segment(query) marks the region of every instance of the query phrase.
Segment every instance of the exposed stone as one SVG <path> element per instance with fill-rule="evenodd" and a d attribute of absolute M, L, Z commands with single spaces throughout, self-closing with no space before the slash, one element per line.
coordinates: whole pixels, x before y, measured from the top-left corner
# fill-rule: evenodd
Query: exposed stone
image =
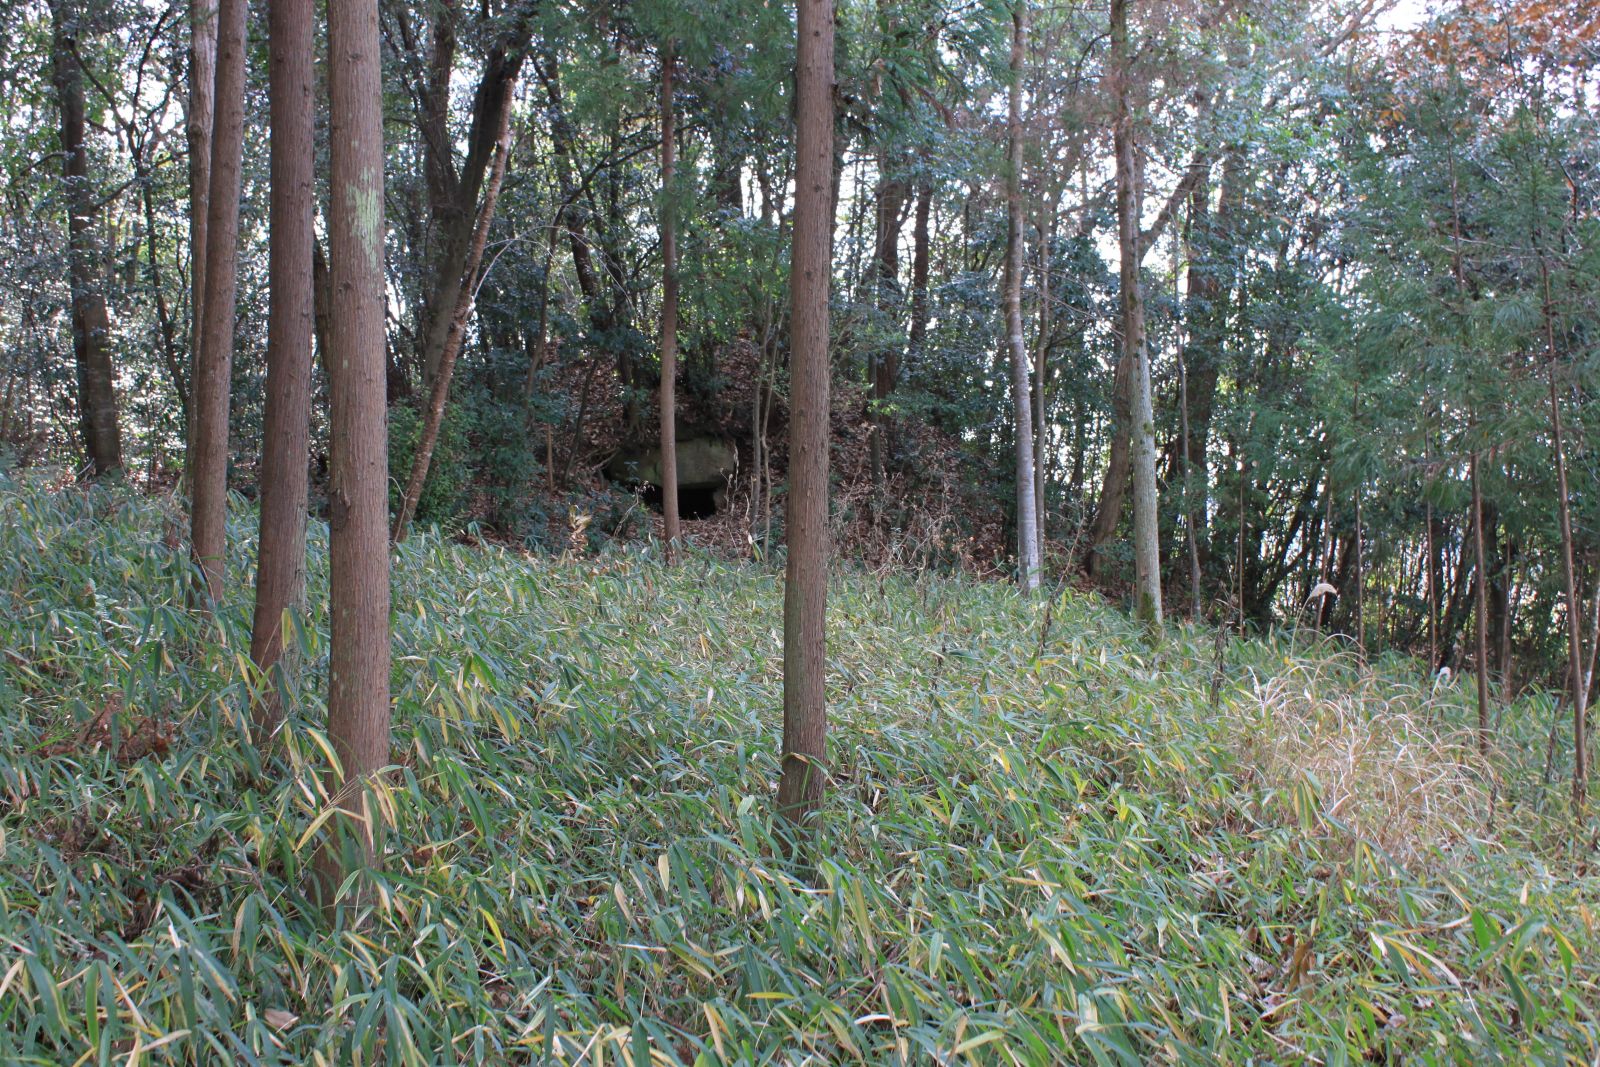
<path fill-rule="evenodd" d="M 721 438 L 698 437 L 678 440 L 676 449 L 679 487 L 683 489 L 701 489 L 714 490 L 723 488 L 737 468 L 737 452 L 732 442 Z M 620 452 L 606 464 L 605 473 L 611 480 L 625 484 L 661 486 L 659 446 L 645 449 L 627 449 Z"/>

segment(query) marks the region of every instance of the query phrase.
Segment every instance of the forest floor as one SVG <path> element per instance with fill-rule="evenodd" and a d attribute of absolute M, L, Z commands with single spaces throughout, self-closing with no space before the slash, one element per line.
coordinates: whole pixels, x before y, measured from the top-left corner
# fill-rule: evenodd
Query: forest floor
<path fill-rule="evenodd" d="M 1574 834 L 1558 747 L 1554 785 L 1543 784 L 1552 703 L 1539 696 L 1502 709 L 1489 761 L 1475 755 L 1469 686 L 1430 690 L 1412 662 L 1367 667 L 1308 633 L 1242 642 L 1178 624 L 1155 646 L 1122 614 L 1076 591 L 1027 603 L 1006 585 L 925 574 L 843 573 L 831 590 L 830 661 L 833 772 L 816 871 L 805 880 L 781 861 L 769 814 L 781 717 L 781 572 L 694 555 L 669 570 L 646 548 L 557 560 L 416 535 L 399 550 L 394 581 L 395 769 L 385 782 L 388 852 L 360 930 L 330 930 L 299 893 L 323 809 L 326 531 L 312 524 L 310 624 L 297 636 L 308 669 L 281 747 L 268 759 L 245 736 L 248 599 L 239 592 L 209 625 L 182 607 L 187 565 L 163 502 L 0 476 L 0 1061 L 7 1063 L 931 1063 L 1584 1063 L 1600 1056 L 1600 887 L 1591 829 Z M 234 513 L 230 588 L 248 590 L 252 515 Z"/>

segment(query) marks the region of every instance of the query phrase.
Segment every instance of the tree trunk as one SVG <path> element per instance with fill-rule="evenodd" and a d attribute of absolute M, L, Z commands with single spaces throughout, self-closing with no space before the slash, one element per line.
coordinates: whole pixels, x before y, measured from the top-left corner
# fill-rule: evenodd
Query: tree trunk
<path fill-rule="evenodd" d="M 1032 388 L 1033 414 L 1033 428 L 1035 436 L 1034 470 L 1035 531 L 1038 557 L 1043 567 L 1046 518 L 1046 496 L 1048 440 L 1045 391 L 1053 318 L 1051 306 L 1051 261 L 1055 232 L 1054 198 L 1048 207 L 1050 221 L 1048 226 L 1040 225 L 1038 229 L 1039 242 L 1038 295 L 1039 321 L 1034 360 Z"/>
<path fill-rule="evenodd" d="M 932 197 L 932 183 L 925 180 L 918 188 L 913 220 L 913 247 L 908 354 L 913 361 L 920 356 L 925 345 L 929 314 L 928 286 L 930 259 L 930 221 Z"/>
<path fill-rule="evenodd" d="M 678 293 L 675 201 L 675 146 L 673 73 L 676 61 L 672 46 L 663 48 L 660 91 L 661 123 L 661 244 L 663 266 L 661 322 L 661 377 L 659 389 L 659 439 L 666 559 L 670 563 L 675 561 L 680 532 L 676 446 L 676 387 L 677 365 Z"/>
<path fill-rule="evenodd" d="M 1586 805 L 1588 772 L 1586 704 L 1587 688 L 1582 667 L 1581 603 L 1578 597 L 1573 545 L 1573 536 L 1559 393 L 1557 388 L 1554 320 L 1548 264 L 1541 253 L 1540 265 L 1543 288 L 1543 312 L 1548 354 L 1548 378 L 1552 442 L 1558 480 L 1557 510 L 1559 515 L 1563 564 L 1564 593 L 1567 604 L 1568 654 L 1574 713 L 1574 765 L 1572 787 L 1574 805 L 1581 812 Z"/>
<path fill-rule="evenodd" d="M 511 103 L 512 93 L 526 56 L 529 31 L 526 17 L 515 21 L 490 51 L 474 95 L 465 159 L 457 176 L 447 135 L 437 134 L 423 139 L 429 158 L 430 181 L 441 189 L 430 196 L 442 218 L 434 220 L 441 230 L 436 267 L 427 297 L 423 328 L 421 360 L 424 385 L 430 389 L 442 366 L 462 290 L 472 284 L 468 264 L 476 217 L 473 209 L 478 203 Z M 444 52 L 443 64 L 455 53 L 452 34 L 437 38 L 434 50 Z M 448 75 L 440 74 L 434 78 L 442 83 L 448 93 Z M 435 103 L 430 112 L 445 106 Z"/>
<path fill-rule="evenodd" d="M 206 288 L 203 296 L 200 341 L 192 382 L 193 411 L 189 446 L 188 477 L 191 499 L 191 551 L 203 575 L 208 606 L 215 607 L 222 600 L 224 585 L 230 390 L 234 341 L 240 187 L 243 141 L 247 0 L 219 0 L 214 99 L 216 114 L 209 170 L 208 215 L 206 226 Z"/>
<path fill-rule="evenodd" d="M 1473 546 L 1474 552 L 1476 675 L 1477 679 L 1478 743 L 1480 753 L 1487 758 L 1489 746 L 1487 603 L 1483 532 L 1483 503 L 1480 484 L 1478 451 L 1474 449 L 1469 457 L 1473 515 Z"/>
<path fill-rule="evenodd" d="M 123 467 L 110 339 L 110 320 L 99 282 L 94 233 L 99 209 L 89 183 L 83 77 L 77 53 L 77 23 L 82 14 L 67 0 L 52 0 L 52 72 L 60 113 L 60 140 L 68 208 L 69 284 L 79 420 L 90 474 L 97 479 L 118 473 Z"/>
<path fill-rule="evenodd" d="M 1114 369 L 1112 400 L 1112 436 L 1107 465 L 1090 532 L 1090 547 L 1085 557 L 1085 570 L 1091 577 L 1100 574 L 1101 550 L 1112 538 L 1120 521 L 1131 471 L 1130 431 L 1132 416 L 1133 366 L 1125 341 Z"/>
<path fill-rule="evenodd" d="M 474 227 L 462 267 L 464 274 L 461 284 L 453 287 L 455 298 L 444 343 L 431 379 L 428 403 L 400 507 L 393 521 L 390 537 L 396 544 L 404 539 L 423 491 L 442 424 L 454 367 L 462 347 L 466 325 L 472 314 L 482 259 L 505 172 L 509 147 L 509 127 L 511 83 L 507 81 L 502 89 L 508 99 L 500 110 L 500 124 L 483 203 L 476 213 Z"/>
<path fill-rule="evenodd" d="M 193 387 L 198 367 L 206 281 L 207 221 L 209 213 L 210 160 L 214 123 L 215 71 L 218 29 L 216 0 L 189 0 L 190 36 L 186 133 L 188 152 L 190 287 L 190 390 L 184 415 L 187 446 L 193 443 Z"/>
<path fill-rule="evenodd" d="M 887 174 L 895 164 L 888 152 L 879 152 L 878 159 L 880 173 L 875 192 L 875 226 L 872 270 L 873 304 L 881 319 L 880 328 L 887 335 L 891 323 L 898 323 L 901 310 L 901 294 L 899 284 L 899 239 L 907 188 L 903 181 Z M 888 451 L 888 419 L 884 408 L 895 387 L 899 372 L 898 353 L 891 344 L 871 351 L 868 378 L 873 402 L 870 409 L 869 455 L 875 493 L 874 510 L 881 507 Z"/>
<path fill-rule="evenodd" d="M 790 488 L 786 515 L 787 559 L 784 618 L 784 721 L 782 769 L 776 800 L 777 814 L 795 830 L 798 848 L 821 801 L 827 776 L 825 682 L 825 625 L 828 560 L 829 372 L 829 285 L 831 276 L 833 135 L 833 0 L 798 0 L 796 95 L 797 110 L 795 204 L 791 259 L 791 307 Z"/>
<path fill-rule="evenodd" d="M 253 713 L 258 738 L 267 738 L 279 727 L 283 711 L 272 672 L 286 680 L 294 672 L 285 659 L 284 619 L 301 610 L 304 601 L 310 392 L 314 319 L 314 23 L 314 0 L 273 0 L 269 8 L 270 191 L 269 300 L 266 392 L 260 482 L 260 523 L 251 656 L 266 685 Z"/>
<path fill-rule="evenodd" d="M 1206 506 L 1210 495 L 1208 458 L 1215 400 L 1219 381 L 1228 313 L 1227 301 L 1232 287 L 1224 248 L 1232 239 L 1233 214 L 1244 178 L 1243 152 L 1236 147 L 1229 150 L 1223 160 L 1216 210 L 1210 210 L 1208 183 L 1201 181 L 1192 193 L 1190 233 L 1194 239 L 1186 252 L 1189 265 L 1186 316 L 1187 337 L 1182 356 L 1187 376 L 1187 412 L 1190 424 L 1189 458 L 1196 529 L 1196 549 L 1203 575 L 1210 572 L 1213 555 Z"/>
<path fill-rule="evenodd" d="M 387 539 L 387 470 L 382 96 L 377 0 L 341 0 L 328 9 L 330 117 L 330 273 L 334 301 L 329 369 L 331 462 L 328 490 L 330 538 L 330 637 L 328 735 L 339 763 L 328 786 L 342 815 L 318 857 L 316 891 L 325 908 L 334 908 L 337 888 L 351 871 L 378 861 L 380 812 L 368 789 L 369 780 L 388 762 L 390 741 L 389 553 Z"/>
<path fill-rule="evenodd" d="M 1007 339 L 1010 355 L 1015 451 L 1015 480 L 1017 507 L 1018 585 L 1028 594 L 1037 590 L 1041 581 L 1034 471 L 1035 460 L 1032 424 L 1030 369 L 1023 329 L 1021 292 L 1024 263 L 1023 212 L 1021 173 L 1023 158 L 1023 135 L 1021 110 L 1022 74 L 1028 27 L 1025 0 L 1019 0 L 1012 8 L 1012 34 L 1008 99 L 1008 125 L 1006 191 L 1008 222 L 1005 281 L 1005 304 Z"/>
<path fill-rule="evenodd" d="M 1136 573 L 1135 615 L 1149 626 L 1159 627 L 1162 617 L 1156 472 L 1156 449 L 1149 355 L 1145 335 L 1144 312 L 1140 275 L 1141 245 L 1139 202 L 1141 198 L 1129 98 L 1129 51 L 1127 23 L 1127 0 L 1112 0 L 1111 23 L 1115 109 L 1114 129 L 1124 358 L 1132 361 L 1130 425 L 1134 498 L 1134 541 Z"/>

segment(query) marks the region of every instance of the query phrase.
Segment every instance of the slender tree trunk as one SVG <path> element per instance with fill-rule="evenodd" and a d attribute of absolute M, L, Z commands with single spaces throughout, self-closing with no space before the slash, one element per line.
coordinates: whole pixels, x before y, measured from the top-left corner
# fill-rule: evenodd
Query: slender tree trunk
<path fill-rule="evenodd" d="M 147 165 L 136 161 L 135 169 L 143 186 L 141 198 L 144 208 L 146 235 L 147 265 L 149 269 L 162 348 L 162 358 L 181 410 L 179 421 L 180 427 L 187 433 L 188 384 L 183 372 L 177 344 L 176 330 L 165 295 L 158 245 L 158 230 L 154 188 Z"/>
<path fill-rule="evenodd" d="M 1437 670 L 1439 649 L 1438 614 L 1439 607 L 1438 588 L 1439 573 L 1435 523 L 1431 498 L 1425 504 L 1426 540 L 1425 549 L 1426 557 L 1423 563 L 1426 579 L 1427 605 L 1427 628 L 1429 647 L 1428 671 L 1430 675 Z"/>
<path fill-rule="evenodd" d="M 529 31 L 525 16 L 514 22 L 491 48 L 474 95 L 466 155 L 457 175 L 447 133 L 435 133 L 423 141 L 429 157 L 429 169 L 440 189 L 429 196 L 442 218 L 435 220 L 442 232 L 437 254 L 437 264 L 427 298 L 423 325 L 421 360 L 424 384 L 430 390 L 443 362 L 462 290 L 472 285 L 468 264 L 476 218 L 473 210 L 483 190 L 526 53 Z M 448 64 L 454 54 L 453 35 L 447 32 L 434 43 L 439 63 Z M 448 93 L 448 75 L 441 71 L 434 79 Z M 431 106 L 432 113 L 447 105 L 440 103 Z"/>
<path fill-rule="evenodd" d="M 1027 593 L 1035 592 L 1041 583 L 1034 472 L 1035 459 L 1032 425 L 1030 370 L 1023 329 L 1021 291 L 1024 266 L 1023 211 L 1021 184 L 1023 138 L 1021 110 L 1022 74 L 1028 27 L 1025 0 L 1017 0 L 1012 9 L 1013 28 L 1010 59 L 1006 191 L 1008 223 L 1005 281 L 1005 302 L 1008 346 L 1010 353 L 1015 451 L 1019 585 Z"/>
<path fill-rule="evenodd" d="M 330 642 L 328 735 L 340 764 L 328 787 L 341 814 L 317 861 L 318 897 L 331 911 L 340 882 L 355 869 L 378 862 L 380 812 L 367 786 L 390 759 L 390 609 L 387 484 L 382 93 L 377 0 L 341 0 L 329 8 L 328 31 L 330 111 L 330 269 L 334 303 L 329 367 L 331 464 L 328 491 L 330 538 Z"/>
<path fill-rule="evenodd" d="M 1112 0 L 1111 29 L 1114 72 L 1116 173 L 1124 354 L 1131 361 L 1132 379 L 1130 423 L 1134 501 L 1134 539 L 1136 574 L 1135 615 L 1149 626 L 1159 627 L 1162 617 L 1155 436 L 1149 355 L 1145 335 L 1143 298 L 1139 271 L 1141 254 L 1139 173 L 1135 156 L 1134 129 L 1129 100 L 1130 61 L 1127 22 L 1127 0 Z"/>
<path fill-rule="evenodd" d="M 1363 486 L 1358 483 L 1355 496 L 1355 524 L 1353 533 L 1355 570 L 1354 581 L 1354 604 L 1358 656 L 1364 663 L 1367 653 L 1365 597 L 1366 563 L 1364 549 L 1364 521 L 1362 495 Z"/>
<path fill-rule="evenodd" d="M 260 483 L 260 525 L 251 654 L 255 666 L 266 677 L 279 665 L 281 678 L 293 674 L 285 658 L 284 617 L 299 611 L 304 602 L 310 388 L 314 328 L 313 253 L 314 229 L 314 0 L 273 0 L 269 7 L 270 195 L 269 302 L 266 393 Z M 271 677 L 253 713 L 258 736 L 265 738 L 278 728 L 283 710 Z"/>
<path fill-rule="evenodd" d="M 677 272 L 677 244 L 674 182 L 675 178 L 675 127 L 673 73 L 676 61 L 672 45 L 663 48 L 660 93 L 661 119 L 661 244 L 663 265 L 661 323 L 661 374 L 659 398 L 659 441 L 666 557 L 669 563 L 676 561 L 680 529 L 676 448 L 676 394 L 679 279 Z"/>
<path fill-rule="evenodd" d="M 67 0 L 52 0 L 52 72 L 60 113 L 60 140 L 68 208 L 69 282 L 79 421 L 90 473 L 95 479 L 116 474 L 123 468 L 111 348 L 110 321 L 100 284 L 94 236 L 99 210 L 89 179 L 85 134 L 86 128 L 83 76 L 77 52 L 77 24 L 82 14 Z"/>
<path fill-rule="evenodd" d="M 791 376 L 790 455 L 784 624 L 784 722 L 782 771 L 776 798 L 777 815 L 803 834 L 821 800 L 827 776 L 825 682 L 825 623 L 828 564 L 829 362 L 828 298 L 831 272 L 833 136 L 834 24 L 832 0 L 798 0 L 796 95 L 797 128 L 794 219 L 791 260 Z"/>
<path fill-rule="evenodd" d="M 1179 401 L 1183 483 L 1184 481 L 1184 516 L 1188 561 L 1190 576 L 1190 618 L 1197 620 L 1201 617 L 1202 598 L 1201 571 L 1194 503 L 1189 495 L 1193 490 L 1191 478 L 1191 441 L 1188 405 L 1187 376 L 1183 346 L 1179 345 L 1177 354 L 1180 392 Z"/>
<path fill-rule="evenodd" d="M 1488 756 L 1489 744 L 1487 599 L 1483 535 L 1483 503 L 1480 484 L 1478 451 L 1474 449 L 1470 456 L 1470 473 L 1473 515 L 1473 547 L 1474 553 L 1476 672 L 1477 679 L 1478 741 L 1480 754 Z"/>
<path fill-rule="evenodd" d="M 871 276 L 874 306 L 886 332 L 890 322 L 898 322 L 902 304 L 899 280 L 899 240 L 907 188 L 901 179 L 889 175 L 895 163 L 887 151 L 878 153 L 879 176 L 875 191 L 875 230 Z M 896 385 L 899 372 L 898 354 L 892 344 L 872 349 L 868 375 L 873 403 L 870 410 L 869 454 L 875 494 L 874 513 L 881 509 L 888 450 L 888 416 L 883 410 Z"/>
<path fill-rule="evenodd" d="M 1557 385 L 1554 320 L 1548 264 L 1541 253 L 1540 264 L 1543 288 L 1543 310 L 1548 356 L 1547 372 L 1552 442 L 1558 480 L 1557 510 L 1559 515 L 1563 564 L 1564 593 L 1567 604 L 1568 656 L 1572 682 L 1572 701 L 1574 712 L 1574 766 L 1572 788 L 1574 805 L 1581 812 L 1586 805 L 1588 774 L 1586 700 L 1588 694 L 1582 667 L 1581 604 L 1578 596 L 1573 546 L 1573 536 L 1561 410 Z"/>
<path fill-rule="evenodd" d="M 442 424 L 454 368 L 462 346 L 466 325 L 472 313 L 484 251 L 507 165 L 510 109 L 508 98 L 505 106 L 499 110 L 500 124 L 483 202 L 476 215 L 474 227 L 462 267 L 464 274 L 460 284 L 452 287 L 455 301 L 449 320 L 449 328 L 431 379 L 428 404 L 399 511 L 395 516 L 390 537 L 396 544 L 404 539 L 423 491 Z M 507 81 L 502 90 L 509 98 L 513 84 Z"/>
<path fill-rule="evenodd" d="M 1133 364 L 1125 342 L 1114 369 L 1112 397 L 1112 434 L 1107 465 L 1090 532 L 1090 548 L 1085 557 L 1085 571 L 1092 577 L 1100 572 L 1101 550 L 1113 537 L 1121 518 L 1123 503 L 1131 473 L 1131 439 Z"/>
<path fill-rule="evenodd" d="M 206 289 L 203 297 L 200 342 L 192 384 L 193 409 L 188 459 L 188 478 L 191 495 L 191 551 L 204 577 L 208 606 L 220 604 L 224 589 L 230 391 L 235 322 L 239 206 L 244 114 L 247 0 L 219 0 L 214 99 L 216 114 L 209 171 L 208 216 L 206 227 Z"/>
<path fill-rule="evenodd" d="M 1053 194 L 1047 193 L 1051 200 L 1047 208 L 1051 218 L 1048 226 L 1038 226 L 1039 244 L 1039 324 L 1034 360 L 1032 389 L 1034 442 L 1034 481 L 1036 552 L 1043 568 L 1046 519 L 1047 457 L 1050 450 L 1046 416 L 1047 405 L 1045 392 L 1053 317 L 1051 305 L 1051 258 L 1055 233 L 1055 211 Z"/>
<path fill-rule="evenodd" d="M 932 183 L 924 180 L 918 187 L 913 219 L 913 248 L 908 346 L 908 354 L 912 360 L 919 358 L 925 346 L 929 315 L 928 289 L 930 258 L 930 220 L 932 200 Z"/>
<path fill-rule="evenodd" d="M 215 70 L 217 47 L 217 0 L 189 0 L 190 30 L 187 114 L 185 126 L 188 150 L 190 284 L 190 390 L 184 415 L 187 445 L 192 444 L 193 424 L 193 386 L 198 368 L 206 281 L 207 221 L 209 213 L 210 160 L 214 125 Z"/>

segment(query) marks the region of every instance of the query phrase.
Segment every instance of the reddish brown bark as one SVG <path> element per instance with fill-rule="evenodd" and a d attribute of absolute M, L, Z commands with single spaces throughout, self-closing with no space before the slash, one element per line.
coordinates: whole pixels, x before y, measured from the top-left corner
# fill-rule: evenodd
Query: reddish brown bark
<path fill-rule="evenodd" d="M 784 627 L 784 722 L 781 775 L 776 801 L 778 815 L 798 831 L 807 827 L 821 800 L 827 778 L 825 680 L 825 624 L 828 559 L 829 290 L 831 277 L 833 136 L 833 0 L 798 0 L 796 93 L 797 113 L 795 204 L 791 261 L 791 346 L 790 451 Z"/>
<path fill-rule="evenodd" d="M 190 36 L 186 133 L 188 150 L 190 285 L 190 373 L 191 393 L 186 403 L 185 418 L 186 434 L 192 434 L 192 389 L 199 352 L 206 277 L 207 220 L 209 209 L 210 156 L 214 125 L 215 68 L 217 45 L 217 0 L 189 0 Z"/>
<path fill-rule="evenodd" d="M 314 7 L 312 0 L 273 0 L 269 8 L 270 201 L 269 286 L 266 392 L 261 462 L 258 560 L 251 639 L 251 660 L 265 677 L 283 662 L 285 647 L 284 618 L 301 607 L 304 598 L 310 386 L 315 302 L 313 289 Z M 266 690 L 253 710 L 258 736 L 265 737 L 275 731 L 283 715 L 274 678 L 266 677 Z"/>
<path fill-rule="evenodd" d="M 328 497 L 330 536 L 330 637 L 328 735 L 340 764 L 329 785 L 343 816 L 334 821 L 334 837 L 319 855 L 317 891 L 325 907 L 334 904 L 334 892 L 351 870 L 378 860 L 380 815 L 368 792 L 371 778 L 388 762 L 390 741 L 390 604 L 387 508 L 382 97 L 376 0 L 341 0 L 329 8 L 330 172 L 330 272 L 333 306 L 329 369 L 331 458 Z"/>

